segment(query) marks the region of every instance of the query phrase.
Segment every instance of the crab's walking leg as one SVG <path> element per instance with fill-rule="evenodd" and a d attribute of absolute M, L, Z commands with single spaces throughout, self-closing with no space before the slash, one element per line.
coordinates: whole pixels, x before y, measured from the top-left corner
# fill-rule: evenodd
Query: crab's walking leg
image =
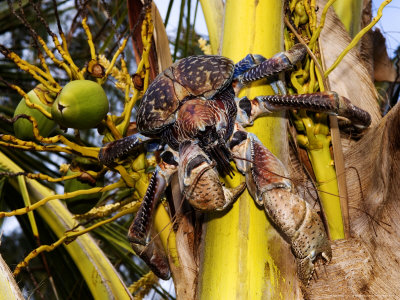
<path fill-rule="evenodd" d="M 279 53 L 269 59 L 264 60 L 256 65 L 246 70 L 242 67 L 242 74 L 237 76 L 237 77 L 242 84 L 244 84 L 264 78 L 275 76 L 284 71 L 293 69 L 296 64 L 303 59 L 307 51 L 304 45 L 300 44 L 297 44 L 287 51 Z M 262 59 L 257 59 L 256 63 L 260 61 Z M 242 66 L 241 62 L 238 62 L 239 66 Z"/>
<path fill-rule="evenodd" d="M 140 145 L 149 141 L 154 140 L 154 139 L 144 136 L 141 134 L 138 133 L 131 135 L 115 141 L 109 143 L 100 149 L 99 156 L 98 154 L 99 161 L 107 166 L 112 166 L 113 162 L 117 159 L 126 155 L 132 150 Z"/>
<path fill-rule="evenodd" d="M 230 142 L 230 146 L 232 150 L 238 170 L 246 176 L 246 181 L 249 192 L 259 205 L 264 205 L 265 210 L 270 219 L 284 236 L 290 244 L 297 261 L 298 267 L 298 274 L 301 281 L 306 284 L 311 278 L 314 271 L 314 264 L 315 260 L 322 257 L 325 261 L 330 261 L 332 255 L 329 241 L 322 222 L 317 212 L 313 210 L 307 202 L 292 192 L 291 183 L 287 177 L 287 173 L 282 163 L 258 140 L 256 136 L 243 130 L 237 126 Z"/>
<path fill-rule="evenodd" d="M 260 55 L 249 54 L 235 65 L 235 70 L 233 75 L 233 79 L 238 81 L 239 85 L 238 88 L 250 82 L 258 80 L 266 77 L 270 82 L 270 84 L 276 94 L 280 93 L 284 95 L 286 94 L 286 89 L 285 85 L 277 76 L 282 72 L 293 69 L 296 64 L 303 59 L 306 53 L 306 48 L 301 44 L 297 44 L 287 51 L 279 53 L 269 59 L 267 59 Z"/>
<path fill-rule="evenodd" d="M 259 116 L 283 109 L 304 109 L 317 112 L 324 112 L 344 117 L 348 119 L 356 126 L 361 128 L 365 128 L 369 126 L 371 122 L 371 118 L 369 113 L 352 104 L 347 98 L 340 96 L 335 92 L 322 92 L 318 93 L 295 95 L 280 95 L 260 96 L 250 100 L 245 97 L 237 100 L 238 109 L 238 120 L 243 126 L 251 125 L 253 121 Z"/>
<path fill-rule="evenodd" d="M 148 265 L 157 276 L 163 279 L 167 279 L 170 277 L 170 273 L 167 256 L 160 245 L 159 236 L 155 237 L 152 226 L 153 217 L 158 201 L 168 185 L 171 177 L 177 170 L 177 163 L 172 152 L 167 150 L 161 156 L 163 159 L 158 165 L 150 180 L 150 182 L 140 207 L 129 229 L 128 235 L 128 239 L 132 247 L 135 251 Z"/>
<path fill-rule="evenodd" d="M 180 146 L 180 161 L 178 174 L 181 190 L 188 201 L 195 209 L 202 211 L 221 211 L 226 209 L 238 198 L 245 188 L 245 183 L 233 188 L 226 188 L 220 181 L 215 165 L 197 143 L 186 143 Z"/>

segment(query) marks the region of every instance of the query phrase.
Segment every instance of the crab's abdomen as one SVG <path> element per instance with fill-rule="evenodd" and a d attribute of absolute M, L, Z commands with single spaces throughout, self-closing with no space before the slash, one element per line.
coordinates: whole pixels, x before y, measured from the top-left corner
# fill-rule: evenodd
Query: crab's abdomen
<path fill-rule="evenodd" d="M 155 79 L 149 86 L 140 103 L 137 115 L 137 123 L 138 129 L 141 133 L 152 135 L 160 133 L 167 127 L 176 121 L 176 113 L 179 107 L 186 101 L 195 98 L 211 99 L 231 84 L 233 74 L 234 64 L 230 59 L 220 56 L 205 56 L 191 56 L 178 61 L 161 73 Z"/>

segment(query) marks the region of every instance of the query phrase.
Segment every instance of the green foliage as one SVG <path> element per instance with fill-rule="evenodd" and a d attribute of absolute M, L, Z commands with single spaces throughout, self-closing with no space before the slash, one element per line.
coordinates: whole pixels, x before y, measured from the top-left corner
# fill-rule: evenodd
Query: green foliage
<path fill-rule="evenodd" d="M 53 33 L 58 34 L 57 15 L 69 46 L 68 50 L 79 68 L 84 67 L 91 58 L 87 37 L 80 23 L 83 14 L 87 14 L 89 26 L 92 30 L 93 40 L 97 50 L 110 60 L 120 45 L 122 36 L 128 34 L 129 26 L 127 19 L 126 1 L 93 1 L 45 0 L 41 1 L 24 0 L 20 1 L 12 1 L 12 6 L 19 18 L 12 14 L 6 0 L 0 3 L 0 44 L 16 53 L 22 58 L 33 64 L 39 65 L 40 48 L 35 42 L 35 34 L 43 39 L 53 53 L 55 53 L 55 47 L 45 25 L 41 21 L 32 4 L 40 5 L 40 13 Z M 20 288 L 32 299 L 89 299 L 93 297 L 81 274 L 63 247 L 58 247 L 54 250 L 39 256 L 16 278 Z M 123 219 L 117 223 L 109 224 L 95 231 L 95 235 L 105 252 L 122 276 L 126 285 L 130 285 L 149 271 L 142 261 L 136 258 L 126 238 L 129 220 Z M 38 83 L 28 74 L 22 71 L 12 62 L 0 54 L 0 134 L 14 134 L 12 124 L 4 120 L 13 116 L 14 109 L 22 97 L 4 82 L 16 84 L 26 92 L 33 89 Z M 38 241 L 33 235 L 27 216 L 23 215 L 17 218 L 20 227 L 4 233 L 1 239 L 2 246 L 2 254 L 12 270 L 30 252 L 39 246 Z M 27 172 L 47 174 L 52 177 L 62 177 L 58 167 L 63 163 L 72 160 L 71 156 L 57 153 L 53 154 L 33 152 L 13 151 L 0 146 L 0 151 L 4 153 Z M 13 210 L 24 206 L 20 192 L 5 176 L 0 181 L 0 211 Z M 40 245 L 49 245 L 59 239 L 36 212 L 35 217 L 39 231 Z M 93 130 L 81 131 L 81 135 L 68 138 L 82 145 L 100 145 L 99 134 Z M 110 110 L 114 112 L 123 110 L 115 104 L 124 98 L 124 93 L 115 89 L 106 89 L 115 84 L 111 81 L 104 84 L 110 103 Z M 68 79 L 64 73 L 57 70 L 51 59 L 45 59 L 53 76 L 60 85 L 65 85 Z M 125 59 L 129 62 L 130 72 L 134 71 L 135 67 L 130 42 L 125 53 Z M 160 298 L 173 299 L 170 294 L 158 286 L 153 287 Z M 63 189 L 61 183 L 43 183 L 62 195 Z M 117 195 L 110 195 L 115 197 L 115 201 L 123 201 L 129 194 L 119 199 Z M 88 220 L 86 225 L 92 224 L 95 220 Z M 50 280 L 50 276 L 54 282 L 54 286 Z M 9 170 L 0 170 L 5 173 Z M 58 11 L 54 9 L 55 3 Z M 20 21 L 25 18 L 25 22 Z"/>

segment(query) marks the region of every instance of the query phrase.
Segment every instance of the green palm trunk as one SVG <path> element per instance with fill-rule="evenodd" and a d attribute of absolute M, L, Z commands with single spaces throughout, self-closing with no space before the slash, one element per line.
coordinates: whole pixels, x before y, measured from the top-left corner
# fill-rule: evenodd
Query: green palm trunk
<path fill-rule="evenodd" d="M 268 221 L 263 208 L 257 207 L 254 201 L 246 191 L 227 213 L 222 216 L 218 214 L 206 216 L 206 229 L 204 237 L 199 279 L 199 299 L 264 299 L 293 298 L 299 291 L 296 285 L 296 273 L 288 246 L 281 238 Z M 249 53 L 255 53 L 270 57 L 283 49 L 282 1 L 226 1 L 225 6 L 225 13 L 222 48 L 222 55 L 227 56 L 237 62 Z M 256 121 L 248 130 L 256 134 L 264 144 L 276 155 L 285 161 L 287 152 L 285 146 L 287 141 L 285 120 L 282 114 L 275 114 Z M 257 83 L 243 90 L 240 96 L 253 97 L 257 95 L 271 94 L 272 90 L 265 84 Z M 236 186 L 245 178 L 237 173 L 232 180 L 226 180 L 229 185 Z"/>

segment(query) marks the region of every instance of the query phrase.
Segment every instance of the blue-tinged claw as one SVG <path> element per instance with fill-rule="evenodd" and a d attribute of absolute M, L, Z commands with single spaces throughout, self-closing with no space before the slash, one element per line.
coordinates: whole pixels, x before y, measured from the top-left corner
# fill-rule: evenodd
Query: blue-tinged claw
<path fill-rule="evenodd" d="M 283 81 L 282 80 L 278 80 L 270 83 L 271 86 L 275 94 L 276 95 L 280 95 L 278 94 L 284 95 L 288 94 L 287 93 L 286 87 Z"/>
<path fill-rule="evenodd" d="M 248 54 L 248 55 L 236 64 L 235 65 L 234 73 L 233 75 L 233 79 L 236 79 L 250 69 L 257 65 L 266 60 L 266 58 L 261 55 L 255 54 Z"/>

